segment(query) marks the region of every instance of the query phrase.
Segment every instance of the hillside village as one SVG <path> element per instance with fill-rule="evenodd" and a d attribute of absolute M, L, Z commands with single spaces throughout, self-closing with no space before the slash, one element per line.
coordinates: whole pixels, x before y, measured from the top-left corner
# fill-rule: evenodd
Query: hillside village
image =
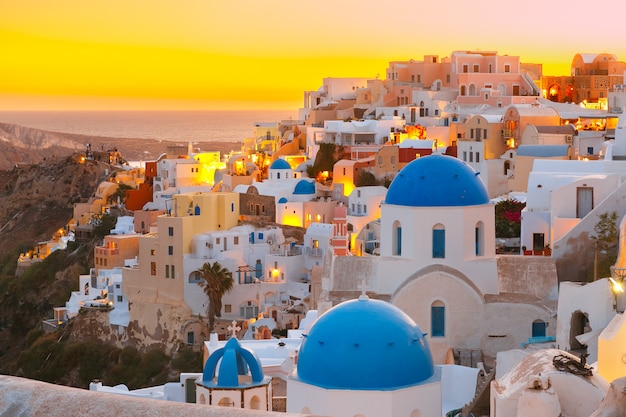
<path fill-rule="evenodd" d="M 548 407 L 545 397 L 529 400 L 526 384 L 537 377 L 538 390 L 558 393 L 556 402 L 562 415 L 588 416 L 603 405 L 611 382 L 626 376 L 622 355 L 626 326 L 622 318 L 625 300 L 619 289 L 626 271 L 626 248 L 623 241 L 626 189 L 625 63 L 610 54 L 579 54 L 572 59 L 572 77 L 542 77 L 540 65 L 521 64 L 519 57 L 484 51 L 453 51 L 449 57 L 426 56 L 421 60 L 389 62 L 385 79 L 325 78 L 319 90 L 305 92 L 299 119 L 256 124 L 239 152 L 198 152 L 191 147 L 172 147 L 157 159 L 135 168 L 109 160 L 111 169 L 88 202 L 73 203 L 73 218 L 49 241 L 43 241 L 17 259 L 17 275 L 71 242 L 90 241 L 103 218 L 116 221 L 95 248 L 89 274 L 82 274 L 65 305 L 58 305 L 43 326 L 49 333 L 63 329 L 84 310 L 96 315 L 100 331 L 70 336 L 94 338 L 107 344 L 146 351 L 156 346 L 173 355 L 183 346 L 205 353 L 205 374 L 195 376 L 193 401 L 176 393 L 180 401 L 236 406 L 231 393 L 220 392 L 218 355 L 246 358 L 253 383 L 242 384 L 256 401 L 241 400 L 241 408 L 276 409 L 267 375 L 287 382 L 286 412 L 338 416 L 366 415 L 358 404 L 393 403 L 402 410 L 390 415 L 494 415 L 529 416 L 523 398 L 535 407 Z M 318 347 L 352 327 L 374 334 L 389 325 L 411 326 L 419 345 L 397 353 L 399 359 L 424 355 L 424 361 L 407 367 L 413 372 L 406 381 L 396 362 L 381 367 L 376 381 L 336 374 L 331 365 L 356 374 L 357 364 Z M 494 208 L 499 201 L 522 202 L 519 236 L 497 236 Z M 217 303 L 209 302 L 205 268 L 217 266 L 233 281 Z M 594 363 L 593 379 L 555 372 L 552 360 L 563 351 L 579 371 Z M 267 344 L 285 336 L 280 364 L 265 364 Z M 467 382 L 471 390 L 450 394 L 451 380 Z M 360 341 L 370 361 L 381 353 Z M 578 394 L 589 401 L 577 410 L 572 399 Z M 377 385 L 384 372 L 393 374 L 385 387 Z M 416 399 L 410 400 L 394 391 L 401 387 Z M 535 363 L 540 375 L 522 373 Z M 407 337 L 399 330 L 386 338 Z M 241 380 L 224 385 L 233 391 Z"/>

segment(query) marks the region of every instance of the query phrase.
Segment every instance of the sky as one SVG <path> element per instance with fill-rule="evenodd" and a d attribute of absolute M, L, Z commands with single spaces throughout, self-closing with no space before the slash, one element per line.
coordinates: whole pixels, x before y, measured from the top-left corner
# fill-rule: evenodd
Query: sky
<path fill-rule="evenodd" d="M 314 0 L 0 0 L 0 110 L 167 110 L 296 109 L 303 106 L 303 91 L 318 90 L 325 77 L 353 77 L 384 78 L 389 61 L 420 60 L 426 55 L 448 56 L 455 50 L 483 50 L 518 56 L 523 63 L 542 63 L 544 75 L 568 75 L 573 56 L 578 53 L 611 53 L 626 62 L 626 47 L 622 17 L 626 8 L 622 0 L 597 0 L 582 7 L 572 0 L 550 0 L 545 3 L 513 3 L 500 0 L 449 0 L 442 2 L 411 0 Z"/>

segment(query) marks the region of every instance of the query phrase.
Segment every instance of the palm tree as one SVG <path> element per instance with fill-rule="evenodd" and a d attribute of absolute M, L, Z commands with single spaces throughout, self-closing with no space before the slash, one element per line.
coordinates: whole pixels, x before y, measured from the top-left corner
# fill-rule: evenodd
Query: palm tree
<path fill-rule="evenodd" d="M 208 298 L 209 302 L 207 308 L 207 314 L 209 321 L 209 331 L 212 332 L 214 328 L 215 317 L 221 317 L 222 301 L 222 296 L 230 291 L 233 286 L 233 282 L 232 273 L 227 269 L 222 267 L 217 261 L 212 264 L 206 263 L 196 272 L 205 280 L 199 283 Z"/>

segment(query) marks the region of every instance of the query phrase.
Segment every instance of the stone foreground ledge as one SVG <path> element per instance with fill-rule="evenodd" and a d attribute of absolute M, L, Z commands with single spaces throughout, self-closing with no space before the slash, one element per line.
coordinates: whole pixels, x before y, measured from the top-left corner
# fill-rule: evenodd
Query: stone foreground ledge
<path fill-rule="evenodd" d="M 11 416 L 82 417 L 88 415 L 109 415 L 131 417 L 143 417 L 148 415 L 154 417 L 200 417 L 204 416 L 219 417 L 301 417 L 305 415 L 277 412 L 267 412 L 182 403 L 129 397 L 120 395 L 98 392 L 63 386 L 12 376 L 0 375 L 0 416 Z"/>

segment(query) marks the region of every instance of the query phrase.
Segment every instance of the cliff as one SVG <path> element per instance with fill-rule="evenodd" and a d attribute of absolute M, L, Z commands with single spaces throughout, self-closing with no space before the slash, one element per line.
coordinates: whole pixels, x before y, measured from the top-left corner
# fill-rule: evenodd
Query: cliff
<path fill-rule="evenodd" d="M 85 152 L 88 143 L 92 150 L 96 151 L 118 149 L 126 160 L 155 160 L 171 146 L 188 145 L 184 143 L 146 139 L 126 138 L 115 138 L 72 134 L 48 131 L 6 123 L 0 123 L 0 170 L 6 170 L 11 169 L 17 165 L 40 163 L 49 159 L 58 159 L 66 157 L 76 152 Z M 241 142 L 205 142 L 193 145 L 204 151 L 219 151 L 223 154 L 235 149 L 240 149 Z"/>

